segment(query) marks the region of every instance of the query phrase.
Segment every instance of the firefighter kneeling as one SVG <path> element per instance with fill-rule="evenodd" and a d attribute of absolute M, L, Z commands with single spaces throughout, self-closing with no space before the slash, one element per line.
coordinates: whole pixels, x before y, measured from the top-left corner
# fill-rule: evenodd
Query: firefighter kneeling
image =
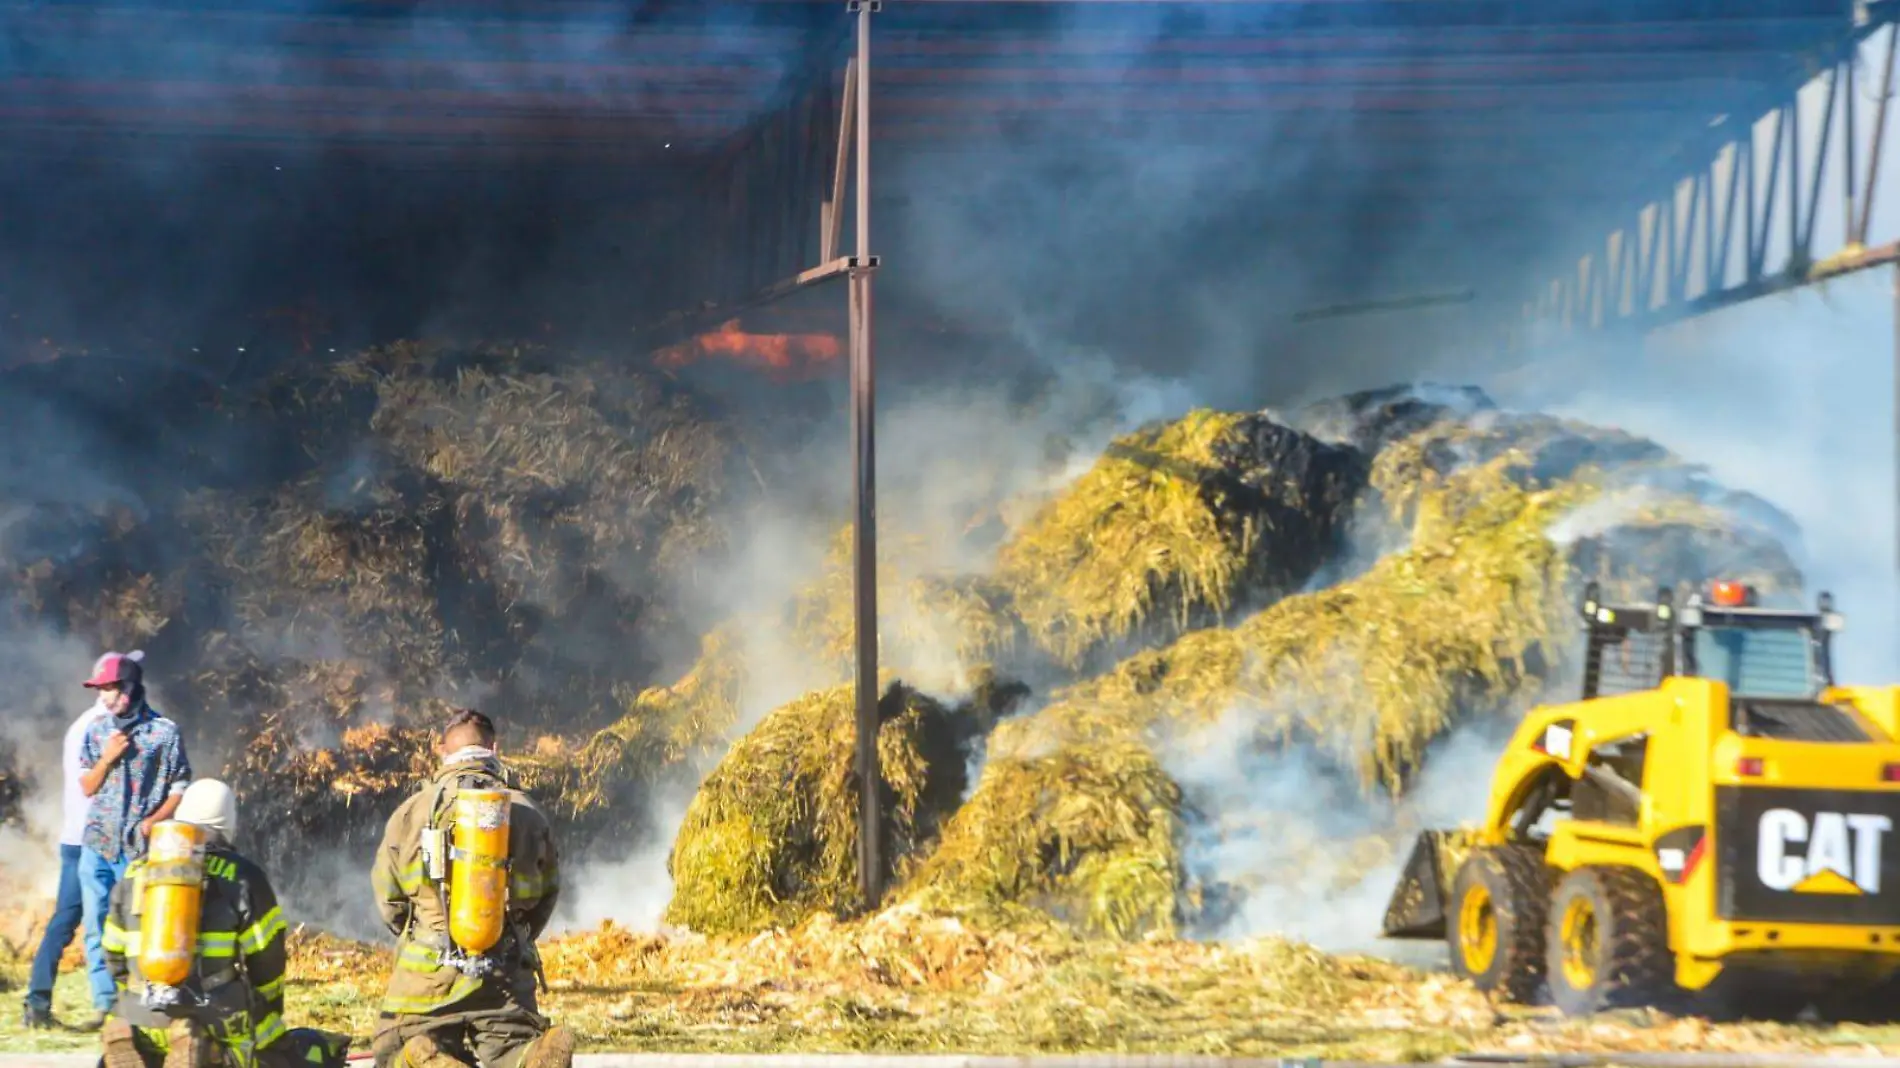
<path fill-rule="evenodd" d="M 372 1045 L 378 1068 L 457 1068 L 474 1058 L 487 1068 L 566 1068 L 572 1062 L 573 1035 L 537 1012 L 536 983 L 541 971 L 535 942 L 553 914 L 559 887 L 557 855 L 548 821 L 525 794 L 512 788 L 497 755 L 493 723 L 479 711 L 456 710 L 436 744 L 441 767 L 431 782 L 403 803 L 390 819 L 371 874 L 383 920 L 398 940 L 396 959 Z"/>
<path fill-rule="evenodd" d="M 237 824 L 236 801 L 225 783 L 201 778 L 186 790 L 172 820 L 155 824 L 146 856 L 132 864 L 112 890 L 102 940 L 108 967 L 120 990 L 117 1008 L 102 1030 L 104 1068 L 203 1068 L 285 1068 L 292 1063 L 314 1068 L 344 1064 L 349 1038 L 311 1029 L 285 1030 L 283 1011 L 286 924 L 265 872 L 231 847 Z"/>

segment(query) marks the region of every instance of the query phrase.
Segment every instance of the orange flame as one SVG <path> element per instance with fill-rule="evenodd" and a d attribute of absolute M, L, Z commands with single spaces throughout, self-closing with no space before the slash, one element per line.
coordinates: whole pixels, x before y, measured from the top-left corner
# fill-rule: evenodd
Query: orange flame
<path fill-rule="evenodd" d="M 654 357 L 655 366 L 667 369 L 677 369 L 705 359 L 726 359 L 767 372 L 776 378 L 809 377 L 840 358 L 842 347 L 838 337 L 823 333 L 750 333 L 743 330 L 736 318 L 687 342 L 662 349 Z"/>

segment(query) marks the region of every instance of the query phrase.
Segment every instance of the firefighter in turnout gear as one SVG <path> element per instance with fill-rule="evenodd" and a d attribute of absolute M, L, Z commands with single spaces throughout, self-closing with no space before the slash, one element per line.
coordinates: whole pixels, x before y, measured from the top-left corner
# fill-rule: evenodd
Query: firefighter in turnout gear
<path fill-rule="evenodd" d="M 231 848 L 237 822 L 235 798 L 223 782 L 200 778 L 185 791 L 172 820 L 155 825 L 148 854 L 133 863 L 112 891 L 101 938 L 107 966 L 120 992 L 114 1012 L 102 1029 L 104 1068 L 276 1068 L 339 1068 L 346 1060 L 348 1037 L 310 1029 L 286 1030 L 283 1011 L 286 924 L 269 880 L 257 865 Z"/>
<path fill-rule="evenodd" d="M 526 794 L 514 789 L 496 753 L 494 724 L 480 712 L 464 709 L 454 711 L 435 746 L 441 764 L 436 776 L 391 815 L 371 873 L 382 921 L 398 939 L 396 959 L 372 1044 L 378 1068 L 453 1068 L 477 1062 L 485 1068 L 569 1068 L 574 1035 L 537 1012 L 536 983 L 543 978 L 535 943 L 553 914 L 559 891 L 558 856 L 547 820 Z"/>

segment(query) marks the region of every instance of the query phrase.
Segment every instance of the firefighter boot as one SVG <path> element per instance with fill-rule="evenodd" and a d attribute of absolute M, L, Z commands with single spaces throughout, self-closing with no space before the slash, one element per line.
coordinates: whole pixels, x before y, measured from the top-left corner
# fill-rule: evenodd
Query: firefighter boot
<path fill-rule="evenodd" d="M 466 1068 L 464 1062 L 444 1050 L 430 1034 L 418 1034 L 408 1040 L 402 1047 L 399 1068 Z"/>
<path fill-rule="evenodd" d="M 132 1025 L 122 1018 L 115 1017 L 106 1020 L 101 1027 L 102 1061 L 104 1068 L 146 1068 L 145 1061 L 138 1048 Z"/>
<path fill-rule="evenodd" d="M 176 1020 L 169 1026 L 167 1037 L 167 1051 L 162 1068 L 213 1068 L 221 1063 L 216 1046 L 202 1028 L 187 1020 Z"/>
<path fill-rule="evenodd" d="M 517 1068 L 571 1068 L 576 1040 L 571 1031 L 561 1025 L 555 1025 L 529 1045 L 517 1064 Z"/>

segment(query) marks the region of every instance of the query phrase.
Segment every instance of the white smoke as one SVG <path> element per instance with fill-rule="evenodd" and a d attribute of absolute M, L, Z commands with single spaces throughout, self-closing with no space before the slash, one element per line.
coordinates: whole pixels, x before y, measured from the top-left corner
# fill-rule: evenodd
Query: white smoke
<path fill-rule="evenodd" d="M 1236 708 L 1212 726 L 1161 750 L 1162 763 L 1191 803 L 1212 816 L 1210 822 L 1190 835 L 1185 861 L 1198 875 L 1237 887 L 1243 895 L 1236 911 L 1209 936 L 1223 938 L 1280 935 L 1336 952 L 1405 953 L 1405 949 L 1379 937 L 1381 919 L 1417 833 L 1427 829 L 1456 827 L 1482 818 L 1492 766 L 1503 750 L 1512 723 L 1473 723 L 1440 739 L 1425 753 L 1422 774 L 1401 798 L 1367 792 L 1328 755 L 1301 748 L 1273 751 L 1249 743 L 1257 724 L 1256 710 Z"/>

